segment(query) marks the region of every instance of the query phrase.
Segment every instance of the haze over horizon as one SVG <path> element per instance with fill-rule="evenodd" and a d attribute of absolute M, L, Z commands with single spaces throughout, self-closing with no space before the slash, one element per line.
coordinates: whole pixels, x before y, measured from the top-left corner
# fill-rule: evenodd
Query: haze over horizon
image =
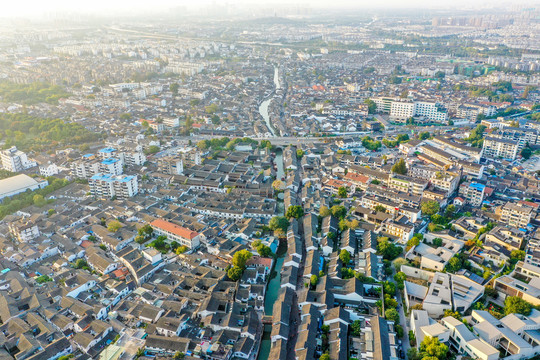
<path fill-rule="evenodd" d="M 184 8 L 191 11 L 208 10 L 215 6 L 224 7 L 229 11 L 228 15 L 235 15 L 236 11 L 241 12 L 271 7 L 288 8 L 302 7 L 315 10 L 330 9 L 335 11 L 341 9 L 423 9 L 468 10 L 492 8 L 515 8 L 519 6 L 528 7 L 535 7 L 540 5 L 540 1 L 510 1 L 506 0 L 486 1 L 447 0 L 441 1 L 414 0 L 405 2 L 397 0 L 387 0 L 384 4 L 363 0 L 356 1 L 340 0 L 329 2 L 321 0 L 307 1 L 285 2 L 281 0 L 258 2 L 251 0 L 228 1 L 224 0 L 199 0 L 195 3 L 188 0 L 156 0 L 152 2 L 137 0 L 130 1 L 124 0 L 107 1 L 103 0 L 82 3 L 65 0 L 54 0 L 46 2 L 35 0 L 28 0 L 3 4 L 0 17 L 35 18 L 61 13 L 74 13 L 94 15 L 133 15 L 165 13 L 171 9 Z"/>

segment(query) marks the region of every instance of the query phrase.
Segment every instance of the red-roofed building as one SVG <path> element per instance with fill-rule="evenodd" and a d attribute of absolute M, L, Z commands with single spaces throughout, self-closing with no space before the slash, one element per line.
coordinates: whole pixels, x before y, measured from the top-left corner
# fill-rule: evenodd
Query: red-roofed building
<path fill-rule="evenodd" d="M 125 278 L 129 273 L 128 269 L 124 267 L 119 269 L 118 269 L 112 272 L 112 276 L 118 279 L 125 279 Z"/>
<path fill-rule="evenodd" d="M 150 128 L 151 128 L 157 133 L 161 133 L 164 129 L 164 125 L 155 121 L 151 120 L 141 119 L 139 121 L 141 124 L 142 125 L 146 122 Z"/>
<path fill-rule="evenodd" d="M 368 187 L 369 183 L 369 177 L 362 175 L 350 172 L 346 174 L 344 178 L 357 186 L 357 188 L 362 188 L 360 189 L 364 190 Z"/>
<path fill-rule="evenodd" d="M 457 206 L 463 206 L 465 204 L 465 200 L 461 197 L 456 197 L 453 202 L 454 205 Z"/>
<path fill-rule="evenodd" d="M 160 219 L 156 219 L 150 223 L 150 224 L 154 231 L 158 236 L 162 235 L 167 237 L 170 242 L 175 241 L 181 244 L 186 246 L 191 249 L 195 248 L 199 246 L 202 235 L 196 232 L 178 225 L 177 224 Z"/>
<path fill-rule="evenodd" d="M 533 202 L 522 200 L 521 199 L 518 203 L 531 207 L 537 211 L 539 207 L 540 204 Z"/>
<path fill-rule="evenodd" d="M 271 258 L 265 258 L 258 256 L 253 256 L 246 262 L 246 266 L 248 267 L 253 266 L 253 267 L 260 266 L 264 266 L 270 269 L 272 265 L 273 259 Z"/>
<path fill-rule="evenodd" d="M 323 189 L 324 189 L 332 193 L 333 193 L 337 194 L 339 188 L 342 187 L 348 188 L 354 192 L 355 189 L 354 184 L 348 181 L 344 181 L 335 179 L 328 179 L 324 184 Z"/>
<path fill-rule="evenodd" d="M 92 245 L 94 244 L 91 241 L 87 240 L 83 240 L 80 245 L 82 247 L 86 249 L 87 248 Z"/>

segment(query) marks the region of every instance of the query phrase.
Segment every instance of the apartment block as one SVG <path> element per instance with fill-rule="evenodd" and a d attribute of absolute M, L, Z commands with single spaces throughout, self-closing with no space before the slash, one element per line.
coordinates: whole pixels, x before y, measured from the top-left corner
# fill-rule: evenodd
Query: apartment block
<path fill-rule="evenodd" d="M 92 195 L 101 198 L 111 198 L 116 197 L 122 199 L 128 198 L 134 196 L 138 193 L 138 183 L 137 176 L 131 175 L 132 176 L 124 175 L 115 175 L 98 173 L 89 179 L 90 190 Z"/>
<path fill-rule="evenodd" d="M 533 215 L 533 208 L 528 206 L 524 204 L 508 202 L 501 208 L 501 221 L 504 222 L 513 227 L 520 228 L 526 228 L 530 222 Z"/>
<path fill-rule="evenodd" d="M 491 137 L 485 137 L 483 144 L 483 157 L 492 158 L 500 158 L 512 160 L 515 160 L 518 154 L 519 147 L 519 143 L 516 141 L 506 139 Z"/>
<path fill-rule="evenodd" d="M 485 194 L 485 185 L 473 182 L 465 182 L 460 185 L 459 191 L 459 195 L 461 195 L 467 202 L 473 206 L 479 206 L 482 204 Z"/>
<path fill-rule="evenodd" d="M 30 161 L 25 153 L 17 149 L 18 148 L 14 146 L 10 148 L 0 152 L 0 158 L 2 167 L 6 170 L 13 172 L 19 172 L 38 165 L 35 161 Z"/>

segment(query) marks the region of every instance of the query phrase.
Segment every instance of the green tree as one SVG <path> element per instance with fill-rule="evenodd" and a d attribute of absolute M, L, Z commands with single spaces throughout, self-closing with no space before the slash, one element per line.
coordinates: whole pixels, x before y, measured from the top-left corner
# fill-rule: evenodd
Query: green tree
<path fill-rule="evenodd" d="M 312 288 L 315 288 L 318 283 L 319 278 L 318 277 L 317 275 L 311 275 L 310 280 L 310 284 Z"/>
<path fill-rule="evenodd" d="M 150 155 L 155 154 L 159 152 L 160 151 L 160 147 L 155 145 L 152 145 L 142 151 L 145 153 L 143 154 Z"/>
<path fill-rule="evenodd" d="M 182 245 L 180 246 L 175 249 L 175 253 L 178 255 L 185 253 L 188 249 L 188 247 L 184 245 Z"/>
<path fill-rule="evenodd" d="M 319 359 L 320 360 L 330 360 L 330 357 L 328 353 L 325 353 L 321 355 Z"/>
<path fill-rule="evenodd" d="M 449 218 L 453 218 L 454 215 L 456 210 L 455 206 L 452 204 L 449 204 L 445 210 L 445 217 Z"/>
<path fill-rule="evenodd" d="M 347 188 L 342 186 L 338 188 L 338 196 L 341 198 L 346 198 L 348 196 L 348 192 Z"/>
<path fill-rule="evenodd" d="M 443 242 L 442 238 L 435 238 L 432 240 L 432 244 L 436 247 L 437 247 L 437 248 L 442 246 Z"/>
<path fill-rule="evenodd" d="M 385 295 L 387 294 L 390 296 L 394 296 L 396 293 L 396 287 L 395 283 L 389 281 L 385 281 L 383 284 L 383 287 Z"/>
<path fill-rule="evenodd" d="M 277 179 L 272 182 L 272 187 L 275 191 L 279 191 L 283 189 L 283 185 L 284 185 L 282 181 L 278 179 Z"/>
<path fill-rule="evenodd" d="M 393 260 L 402 254 L 402 248 L 390 242 L 388 237 L 379 237 L 378 240 L 377 249 L 378 253 L 382 255 L 385 260 Z"/>
<path fill-rule="evenodd" d="M 381 212 L 386 213 L 386 207 L 382 205 L 379 204 L 375 206 L 374 209 L 377 212 Z"/>
<path fill-rule="evenodd" d="M 37 194 L 33 196 L 33 201 L 34 205 L 38 206 L 39 207 L 43 207 L 47 203 L 43 196 L 44 195 Z"/>
<path fill-rule="evenodd" d="M 208 140 L 200 140 L 202 141 L 197 142 L 197 148 L 202 149 L 200 150 L 205 150 L 209 148 L 209 144 Z"/>
<path fill-rule="evenodd" d="M 372 137 L 366 136 L 363 138 L 362 139 L 362 146 L 369 150 L 374 151 L 375 151 L 379 150 L 382 145 L 380 141 L 376 141 L 371 138 Z"/>
<path fill-rule="evenodd" d="M 462 315 L 457 311 L 453 311 L 449 309 L 446 309 L 444 312 L 443 318 L 448 316 L 453 317 L 459 320 L 463 319 L 462 318 Z"/>
<path fill-rule="evenodd" d="M 290 224 L 288 219 L 286 218 L 288 217 L 280 216 L 275 216 L 270 220 L 269 224 L 269 228 L 274 231 L 278 229 L 279 229 L 283 232 L 286 233 L 289 225 Z"/>
<path fill-rule="evenodd" d="M 530 147 L 528 146 L 527 146 L 523 148 L 521 152 L 521 156 L 525 159 L 529 159 L 533 153 Z"/>
<path fill-rule="evenodd" d="M 519 261 L 524 261 L 525 259 L 525 251 L 521 250 L 512 250 L 510 254 L 510 259 L 516 262 Z"/>
<path fill-rule="evenodd" d="M 408 248 L 412 248 L 410 247 L 416 246 L 420 244 L 420 239 L 417 237 L 413 236 L 410 240 L 408 240 L 406 244 Z"/>
<path fill-rule="evenodd" d="M 208 114 L 213 114 L 219 111 L 219 106 L 216 104 L 214 103 L 210 105 L 205 107 L 205 112 Z"/>
<path fill-rule="evenodd" d="M 331 215 L 330 209 L 326 206 L 321 206 L 319 211 L 319 215 L 324 218 L 325 217 Z"/>
<path fill-rule="evenodd" d="M 235 282 L 239 280 L 242 276 L 243 272 L 243 268 L 237 267 L 238 266 L 234 266 L 228 270 L 227 273 L 228 277 L 233 281 Z"/>
<path fill-rule="evenodd" d="M 402 82 L 402 78 L 398 76 L 394 75 L 392 75 L 388 78 L 388 82 L 391 84 L 401 84 Z"/>
<path fill-rule="evenodd" d="M 110 232 L 116 232 L 124 225 L 117 220 L 113 220 L 109 222 L 107 226 L 107 230 Z"/>
<path fill-rule="evenodd" d="M 304 215 L 304 211 L 302 207 L 299 205 L 292 205 L 291 207 L 290 205 L 286 212 L 286 217 L 290 219 L 290 218 L 294 218 L 298 219 Z"/>
<path fill-rule="evenodd" d="M 185 358 L 185 354 L 183 352 L 177 351 L 174 355 L 173 359 L 176 360 L 183 359 Z"/>
<path fill-rule="evenodd" d="M 422 203 L 421 208 L 422 214 L 430 216 L 436 214 L 440 209 L 440 205 L 437 201 L 433 200 L 429 200 Z"/>
<path fill-rule="evenodd" d="M 410 360 L 422 360 L 422 356 L 421 356 L 416 348 L 417 347 L 411 347 L 407 352 L 407 359 Z"/>
<path fill-rule="evenodd" d="M 167 253 L 170 249 L 170 245 L 166 242 L 167 238 L 166 236 L 160 235 L 153 241 L 146 246 L 151 247 L 163 253 Z"/>
<path fill-rule="evenodd" d="M 390 308 L 385 311 L 385 317 L 387 320 L 392 321 L 397 324 L 399 324 L 400 318 L 398 311 L 394 308 Z"/>
<path fill-rule="evenodd" d="M 350 326 L 351 326 L 351 331 L 353 336 L 360 336 L 362 328 L 362 324 L 361 324 L 360 320 L 356 320 L 352 322 Z"/>
<path fill-rule="evenodd" d="M 232 262 L 235 267 L 239 267 L 243 270 L 245 267 L 248 260 L 252 257 L 252 253 L 250 251 L 246 250 L 241 250 L 236 252 L 233 256 Z"/>
<path fill-rule="evenodd" d="M 132 119 L 132 115 L 129 113 L 124 113 L 120 115 L 120 119 L 123 120 L 130 120 Z"/>
<path fill-rule="evenodd" d="M 461 260 L 458 256 L 453 256 L 448 262 L 446 266 L 446 271 L 450 272 L 451 273 L 455 273 L 460 270 L 463 266 L 463 264 Z"/>
<path fill-rule="evenodd" d="M 79 269 L 81 269 L 87 267 L 88 265 L 86 261 L 87 260 L 81 259 L 77 259 L 74 264 L 74 268 Z"/>
<path fill-rule="evenodd" d="M 395 325 L 396 334 L 398 338 L 403 338 L 404 334 L 404 330 L 402 326 L 398 324 Z"/>
<path fill-rule="evenodd" d="M 468 138 L 464 139 L 469 142 L 474 146 L 477 147 L 481 147 L 483 143 L 483 136 L 485 129 L 486 131 L 486 126 L 484 125 L 479 124 L 476 128 L 472 130 Z"/>
<path fill-rule="evenodd" d="M 443 360 L 447 359 L 449 349 L 447 345 L 441 343 L 437 337 L 426 336 L 420 345 L 420 354 L 422 355 L 422 359 L 430 358 L 434 358 L 439 360 Z"/>
<path fill-rule="evenodd" d="M 408 169 L 407 168 L 406 164 L 403 158 L 401 158 L 392 166 L 391 171 L 394 173 L 403 175 L 407 174 Z"/>
<path fill-rule="evenodd" d="M 530 313 L 532 308 L 530 303 L 516 296 L 508 296 L 505 300 L 504 304 L 505 304 L 504 310 L 506 315 L 516 313 L 528 316 Z"/>
<path fill-rule="evenodd" d="M 178 95 L 179 88 L 179 84 L 178 83 L 174 83 L 170 85 L 170 90 L 174 96 Z"/>
<path fill-rule="evenodd" d="M 149 238 L 153 235 L 153 231 L 154 231 L 151 225 L 147 224 L 138 229 L 138 234 L 143 236 L 147 238 Z"/>
<path fill-rule="evenodd" d="M 364 102 L 364 104 L 366 104 L 368 108 L 368 112 L 369 114 L 373 114 L 375 113 L 377 109 L 377 105 L 376 104 L 373 100 L 369 99 L 366 99 Z"/>
<path fill-rule="evenodd" d="M 334 205 L 330 210 L 333 216 L 339 219 L 343 219 L 346 215 L 347 214 L 347 210 L 344 206 L 338 205 Z"/>
<path fill-rule="evenodd" d="M 258 252 L 259 256 L 263 257 L 268 258 L 273 256 L 273 252 L 272 252 L 270 247 L 264 244 L 259 240 L 256 240 L 252 243 L 252 247 Z"/>
<path fill-rule="evenodd" d="M 410 263 L 406 259 L 402 257 L 397 257 L 392 263 L 396 271 L 399 272 L 402 266 L 403 265 L 407 265 Z"/>
<path fill-rule="evenodd" d="M 342 249 L 339 255 L 339 258 L 345 266 L 349 264 L 351 259 L 351 255 L 350 254 L 346 249 Z"/>
<path fill-rule="evenodd" d="M 350 220 L 344 219 L 343 219 L 339 221 L 339 227 L 340 231 L 344 231 L 348 229 L 352 229 L 353 230 L 359 227 L 359 221 L 355 219 Z"/>

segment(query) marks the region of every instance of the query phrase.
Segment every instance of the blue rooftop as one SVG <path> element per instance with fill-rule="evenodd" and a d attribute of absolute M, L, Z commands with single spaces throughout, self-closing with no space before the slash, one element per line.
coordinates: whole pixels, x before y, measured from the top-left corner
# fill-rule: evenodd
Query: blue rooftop
<path fill-rule="evenodd" d="M 479 191 L 483 191 L 485 189 L 485 185 L 477 183 L 472 183 L 471 182 L 470 187 L 474 188 Z"/>
<path fill-rule="evenodd" d="M 98 151 L 101 153 L 111 153 L 116 151 L 116 149 L 111 147 L 106 147 L 108 148 L 104 148 Z"/>
<path fill-rule="evenodd" d="M 94 156 L 94 154 L 89 154 L 91 153 L 83 155 L 83 158 L 89 158 Z"/>
<path fill-rule="evenodd" d="M 111 174 L 105 174 L 99 173 L 91 177 L 92 180 L 111 181 L 113 180 L 113 175 Z"/>
<path fill-rule="evenodd" d="M 129 175 L 131 176 L 125 176 L 117 179 L 117 181 L 124 182 L 128 182 L 132 180 L 132 179 L 136 177 L 133 175 Z"/>
<path fill-rule="evenodd" d="M 102 164 L 108 165 L 113 164 L 119 161 L 119 159 L 113 158 L 108 158 L 104 160 L 103 159 Z"/>
<path fill-rule="evenodd" d="M 124 182 L 128 182 L 132 180 L 135 176 L 134 175 L 126 176 L 127 175 L 121 176 L 116 176 L 111 174 L 107 174 L 99 173 L 91 177 L 91 180 L 96 180 L 112 182 L 113 181 Z"/>

